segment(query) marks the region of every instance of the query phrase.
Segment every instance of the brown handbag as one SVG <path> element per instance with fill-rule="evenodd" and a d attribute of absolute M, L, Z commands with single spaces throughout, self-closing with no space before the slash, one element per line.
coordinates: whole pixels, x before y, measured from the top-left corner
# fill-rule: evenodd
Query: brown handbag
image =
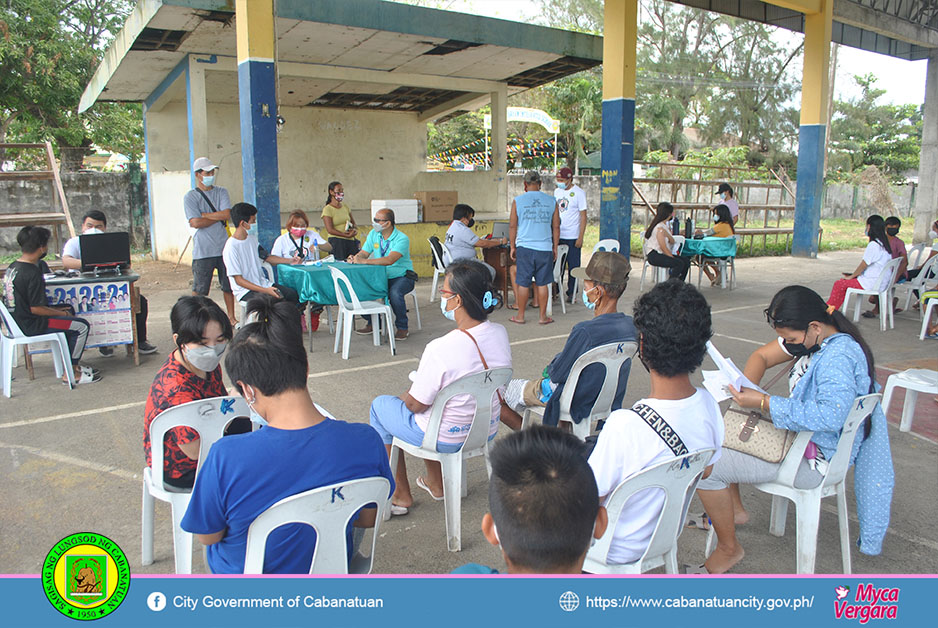
<path fill-rule="evenodd" d="M 758 410 L 741 408 L 734 400 L 723 417 L 724 423 L 724 448 L 735 450 L 771 463 L 779 463 L 787 455 L 798 433 L 775 427 L 770 417 L 766 417 Z M 785 373 L 794 365 L 794 359 L 784 368 L 764 387 L 767 391 Z"/>

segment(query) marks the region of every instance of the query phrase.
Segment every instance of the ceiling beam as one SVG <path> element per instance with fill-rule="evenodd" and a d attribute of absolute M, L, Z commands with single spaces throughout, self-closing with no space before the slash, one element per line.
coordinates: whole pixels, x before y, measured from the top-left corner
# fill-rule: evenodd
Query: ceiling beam
<path fill-rule="evenodd" d="M 462 95 L 423 112 L 418 115 L 418 122 L 427 122 L 435 120 L 460 110 L 474 110 L 489 103 L 490 97 L 490 93 L 470 93 Z"/>
<path fill-rule="evenodd" d="M 904 19 L 851 2 L 843 0 L 834 2 L 833 11 L 833 19 L 838 22 L 880 34 L 901 41 L 931 49 L 938 48 L 938 30 L 919 25 Z"/>
<path fill-rule="evenodd" d="M 820 13 L 821 9 L 821 0 L 762 0 L 767 3 L 804 14 L 813 14 Z"/>

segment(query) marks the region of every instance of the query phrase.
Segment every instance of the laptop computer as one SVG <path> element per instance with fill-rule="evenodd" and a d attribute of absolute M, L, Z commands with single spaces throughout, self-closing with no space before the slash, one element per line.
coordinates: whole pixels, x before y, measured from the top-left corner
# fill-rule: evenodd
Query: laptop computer
<path fill-rule="evenodd" d="M 509 224 L 510 223 L 506 222 L 497 221 L 493 223 L 492 238 L 495 239 L 505 238 L 509 238 Z"/>
<path fill-rule="evenodd" d="M 79 243 L 82 266 L 81 271 L 86 272 L 107 269 L 124 269 L 130 267 L 130 241 L 128 232 L 105 232 L 96 234 L 79 235 Z"/>

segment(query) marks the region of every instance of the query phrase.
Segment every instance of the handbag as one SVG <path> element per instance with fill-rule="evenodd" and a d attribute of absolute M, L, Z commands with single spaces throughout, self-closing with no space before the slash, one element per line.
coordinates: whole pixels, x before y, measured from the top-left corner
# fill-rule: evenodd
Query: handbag
<path fill-rule="evenodd" d="M 471 333 L 464 329 L 460 329 L 463 333 L 467 335 L 472 341 L 476 348 L 484 369 L 488 370 L 488 366 L 486 361 L 482 353 L 477 341 Z M 499 401 L 500 406 L 506 406 L 508 405 L 505 401 L 500 391 L 496 388 L 496 394 Z"/>
<path fill-rule="evenodd" d="M 798 433 L 785 429 L 776 428 L 770 417 L 764 416 L 759 410 L 742 408 L 734 401 L 723 416 L 724 426 L 724 438 L 723 447 L 749 455 L 771 463 L 779 463 L 786 456 Z M 783 369 L 766 385 L 765 390 L 769 389 L 795 363 L 794 359 Z"/>

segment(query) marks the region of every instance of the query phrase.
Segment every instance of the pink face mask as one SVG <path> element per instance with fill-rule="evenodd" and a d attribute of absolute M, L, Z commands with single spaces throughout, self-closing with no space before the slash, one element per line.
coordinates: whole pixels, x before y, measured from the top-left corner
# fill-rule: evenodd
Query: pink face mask
<path fill-rule="evenodd" d="M 343 201 L 344 197 L 344 193 L 336 193 L 335 196 L 336 201 L 341 202 Z"/>
<path fill-rule="evenodd" d="M 305 236 L 307 229 L 304 227 L 295 227 L 290 229 L 290 232 L 293 237 L 298 238 Z"/>

